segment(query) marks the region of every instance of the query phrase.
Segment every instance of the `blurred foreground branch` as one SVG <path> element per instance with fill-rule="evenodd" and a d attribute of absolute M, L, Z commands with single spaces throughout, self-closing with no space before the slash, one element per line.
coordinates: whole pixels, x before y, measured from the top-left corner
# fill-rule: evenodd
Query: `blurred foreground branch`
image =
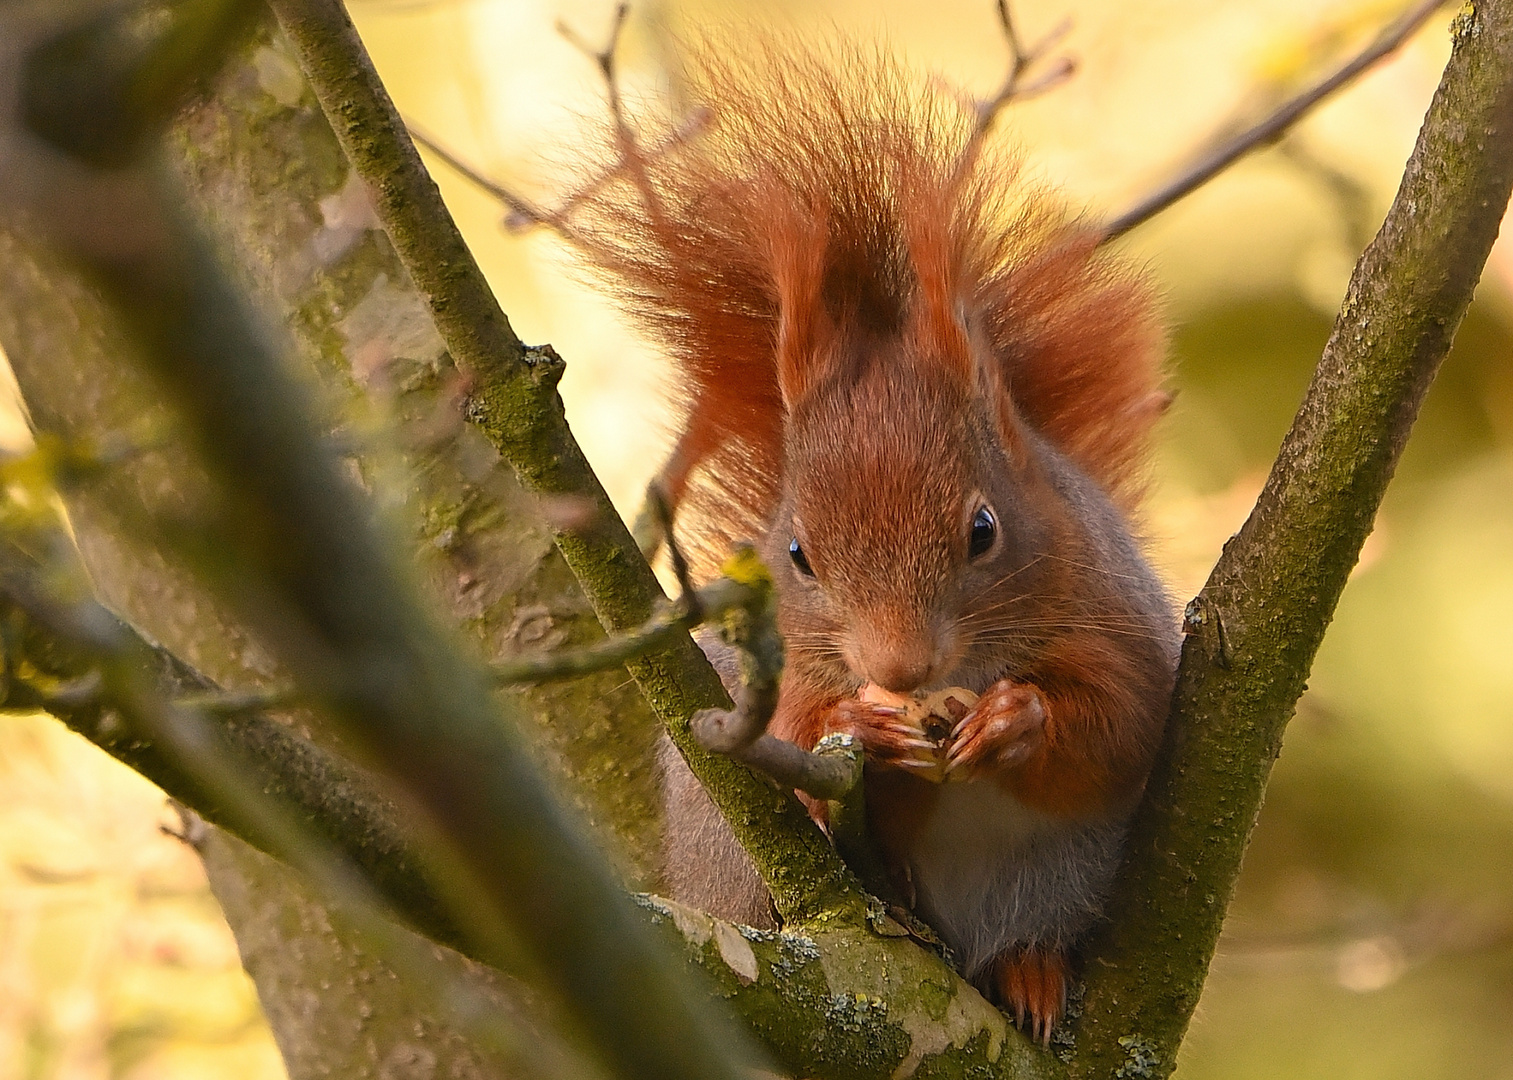
<path fill-rule="evenodd" d="M 402 796 L 423 839 L 424 872 L 478 956 L 517 969 L 552 994 L 613 1072 L 628 1077 L 736 1077 L 740 1044 L 688 985 L 636 915 L 605 863 L 556 804 L 511 723 L 492 699 L 486 673 L 433 625 L 414 594 L 408 573 L 384 543 L 328 443 L 322 440 L 280 353 L 288 344 L 266 326 L 222 271 L 203 236 L 182 215 L 183 191 L 159 163 L 85 176 L 96 197 L 85 202 L 63 195 L 28 206 L 40 231 L 88 272 L 130 332 L 139 357 L 169 397 L 211 485 L 193 528 L 196 567 L 258 631 L 307 694 Z M 19 167 L 35 170 L 34 191 L 53 173 L 78 174 L 39 147 Z"/>
<path fill-rule="evenodd" d="M 379 886 L 412 885 L 402 899 L 422 899 L 427 890 L 395 874 L 397 857 L 403 855 L 382 801 L 372 795 L 363 779 L 298 741 L 262 730 L 249 739 L 247 729 L 227 728 L 172 694 L 183 682 L 202 681 L 143 640 L 93 600 L 69 538 L 45 490 L 17 491 L 14 484 L 0 514 L 0 622 L 5 628 L 6 707 L 26 709 L 45 708 L 95 740 L 121 749 L 145 774 L 165 780 L 166 788 L 208 808 L 234 832 L 246 836 L 293 867 L 370 954 L 413 985 L 430 986 L 477 1053 L 487 1058 L 518 1058 L 539 1040 L 521 1039 L 517 1026 L 479 982 L 441 964 L 433 947 L 396 926 Z M 259 776 L 271 743 L 277 745 L 275 761 L 282 776 Z M 197 846 L 203 841 L 204 822 L 186 816 L 186 829 Z M 354 816 L 378 829 L 354 836 L 349 830 Z M 333 831 L 358 853 L 355 861 L 327 837 Z M 422 913 L 445 916 L 446 903 L 431 903 Z M 320 775 L 318 784 L 311 784 L 311 765 Z M 263 756 L 250 760 L 243 749 Z"/>

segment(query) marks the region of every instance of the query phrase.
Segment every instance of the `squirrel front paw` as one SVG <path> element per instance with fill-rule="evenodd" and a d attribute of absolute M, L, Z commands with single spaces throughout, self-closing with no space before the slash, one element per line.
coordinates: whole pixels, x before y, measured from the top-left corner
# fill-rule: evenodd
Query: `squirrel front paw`
<path fill-rule="evenodd" d="M 1039 689 L 1030 684 L 1004 679 L 990 687 L 953 729 L 945 763 L 946 773 L 951 780 L 969 779 L 975 773 L 999 771 L 1020 763 L 1033 754 L 1043 743 L 1046 708 Z"/>
<path fill-rule="evenodd" d="M 850 734 L 860 742 L 869 764 L 895 768 L 922 775 L 938 771 L 941 767 L 939 744 L 929 738 L 923 728 L 908 717 L 904 708 L 872 701 L 850 698 L 836 702 L 825 724 L 828 731 Z"/>

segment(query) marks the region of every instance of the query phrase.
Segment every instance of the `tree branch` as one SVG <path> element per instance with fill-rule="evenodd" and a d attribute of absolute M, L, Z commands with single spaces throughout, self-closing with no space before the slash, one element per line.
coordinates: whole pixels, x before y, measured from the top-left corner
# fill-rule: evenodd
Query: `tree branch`
<path fill-rule="evenodd" d="M 90 178 L 103 199 L 93 203 L 57 201 L 39 223 L 90 273 L 132 333 L 139 357 L 167 391 L 213 487 L 194 524 L 218 554 L 198 566 L 263 636 L 295 678 L 419 813 L 425 836 L 425 871 L 479 954 L 498 964 L 528 959 L 532 981 L 551 992 L 614 1070 L 627 1077 L 739 1077 L 742 1044 L 680 977 L 637 918 L 601 857 L 558 808 L 514 727 L 490 698 L 487 675 L 429 622 L 402 565 L 385 546 L 330 446 L 322 440 L 272 334 L 223 273 L 203 236 L 182 216 L 183 191 L 164 170 L 139 167 Z M 51 167 L 39 151 L 35 168 Z"/>
<path fill-rule="evenodd" d="M 986 134 L 1002 110 L 1013 101 L 1027 99 L 1053 88 L 1071 77 L 1076 72 L 1076 62 L 1069 56 L 1062 56 L 1037 78 L 1028 81 L 1027 76 L 1071 30 L 1071 18 L 1064 19 L 1032 47 L 1025 47 L 1014 21 L 1010 0 L 997 0 L 998 16 L 1005 40 L 1010 50 L 1010 63 L 1004 81 L 990 99 L 972 103 L 977 118 L 968 153 L 975 153 L 975 147 Z"/>
<path fill-rule="evenodd" d="M 1187 607 L 1185 645 L 1166 742 L 1131 837 L 1129 859 L 1110 907 L 1106 932 L 1090 949 L 1074 1076 L 1167 1076 L 1198 998 L 1272 762 L 1322 636 L 1366 536 L 1423 398 L 1461 321 L 1513 190 L 1513 1 L 1478 0 L 1456 18 L 1452 56 L 1424 122 L 1396 199 L 1377 237 L 1361 257 L 1316 374 L 1252 515 L 1225 550 L 1202 593 Z"/>
<path fill-rule="evenodd" d="M 272 8 L 297 49 L 303 68 L 356 171 L 368 185 L 378 215 L 414 282 L 428 301 L 438 330 L 457 364 L 475 380 L 467 413 L 533 491 L 583 498 L 596 512 L 589 527 L 556 530 L 556 542 L 607 630 L 620 633 L 646 622 L 662 593 L 650 569 L 567 428 L 556 386 L 564 366 L 551 347 L 528 349 L 517 339 L 425 169 L 339 0 L 274 0 Z M 780 791 L 728 759 L 703 751 L 692 737 L 688 721 L 699 709 L 728 707 L 728 698 L 711 666 L 686 634 L 668 649 L 632 661 L 626 666 L 760 871 L 784 919 L 792 925 L 842 912 L 859 921 L 865 907 L 856 881 L 792 794 Z"/>
<path fill-rule="evenodd" d="M 1320 103 L 1397 49 L 1437 11 L 1446 6 L 1448 0 L 1421 0 L 1405 12 L 1360 53 L 1319 82 L 1295 96 L 1259 122 L 1217 146 L 1160 188 L 1103 226 L 1103 242 L 1115 239 L 1155 216 L 1213 178 L 1245 155 L 1273 142 Z"/>

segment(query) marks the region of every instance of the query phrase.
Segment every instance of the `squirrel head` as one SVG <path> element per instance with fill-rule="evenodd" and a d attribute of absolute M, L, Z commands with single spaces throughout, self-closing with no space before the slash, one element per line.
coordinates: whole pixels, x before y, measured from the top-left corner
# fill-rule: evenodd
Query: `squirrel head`
<path fill-rule="evenodd" d="M 1003 396 L 958 365 L 947 364 L 918 340 L 849 347 L 846 361 L 790 403 L 785 441 L 783 489 L 764 551 L 778 581 L 782 626 L 792 662 L 844 693 L 867 681 L 899 693 L 954 684 L 980 690 L 1001 675 L 1008 650 L 1001 625 L 1044 588 L 1038 551 L 1045 550 L 1055 517 L 1028 436 Z"/>

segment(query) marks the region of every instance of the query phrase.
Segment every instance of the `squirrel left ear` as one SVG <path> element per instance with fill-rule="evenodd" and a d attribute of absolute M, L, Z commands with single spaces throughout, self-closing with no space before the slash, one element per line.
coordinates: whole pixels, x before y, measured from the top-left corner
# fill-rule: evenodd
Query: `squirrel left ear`
<path fill-rule="evenodd" d="M 930 359 L 944 377 L 954 378 L 983 403 L 999 443 L 1014 462 L 1024 460 L 1023 420 L 1014 404 L 1003 363 L 993 353 L 992 344 L 985 334 L 974 331 L 971 309 L 960 288 L 962 258 L 946 224 L 936 216 L 922 215 L 910 222 L 910 252 L 919 284 L 909 326 L 916 354 Z"/>
<path fill-rule="evenodd" d="M 975 385 L 998 435 L 998 442 L 1013 463 L 1021 463 L 1028 459 L 1023 432 L 1025 421 L 1016 406 L 1001 365 L 986 350 L 975 354 L 979 357 L 975 373 Z"/>
<path fill-rule="evenodd" d="M 947 223 L 936 213 L 915 213 L 908 222 L 908 244 L 917 290 L 910 319 L 912 336 L 919 355 L 927 357 L 945 369 L 942 374 L 953 375 L 970 385 L 976 380 L 976 366 L 967 310 L 959 288 L 962 258 Z"/>
<path fill-rule="evenodd" d="M 771 210 L 774 221 L 782 221 L 770 229 L 768 242 L 771 272 L 778 305 L 776 366 L 779 389 L 785 409 L 791 414 L 798 402 L 830 372 L 836 362 L 836 330 L 822 300 L 826 255 L 829 237 L 829 209 L 824 205 L 812 207 L 805 213 L 775 197 Z"/>

